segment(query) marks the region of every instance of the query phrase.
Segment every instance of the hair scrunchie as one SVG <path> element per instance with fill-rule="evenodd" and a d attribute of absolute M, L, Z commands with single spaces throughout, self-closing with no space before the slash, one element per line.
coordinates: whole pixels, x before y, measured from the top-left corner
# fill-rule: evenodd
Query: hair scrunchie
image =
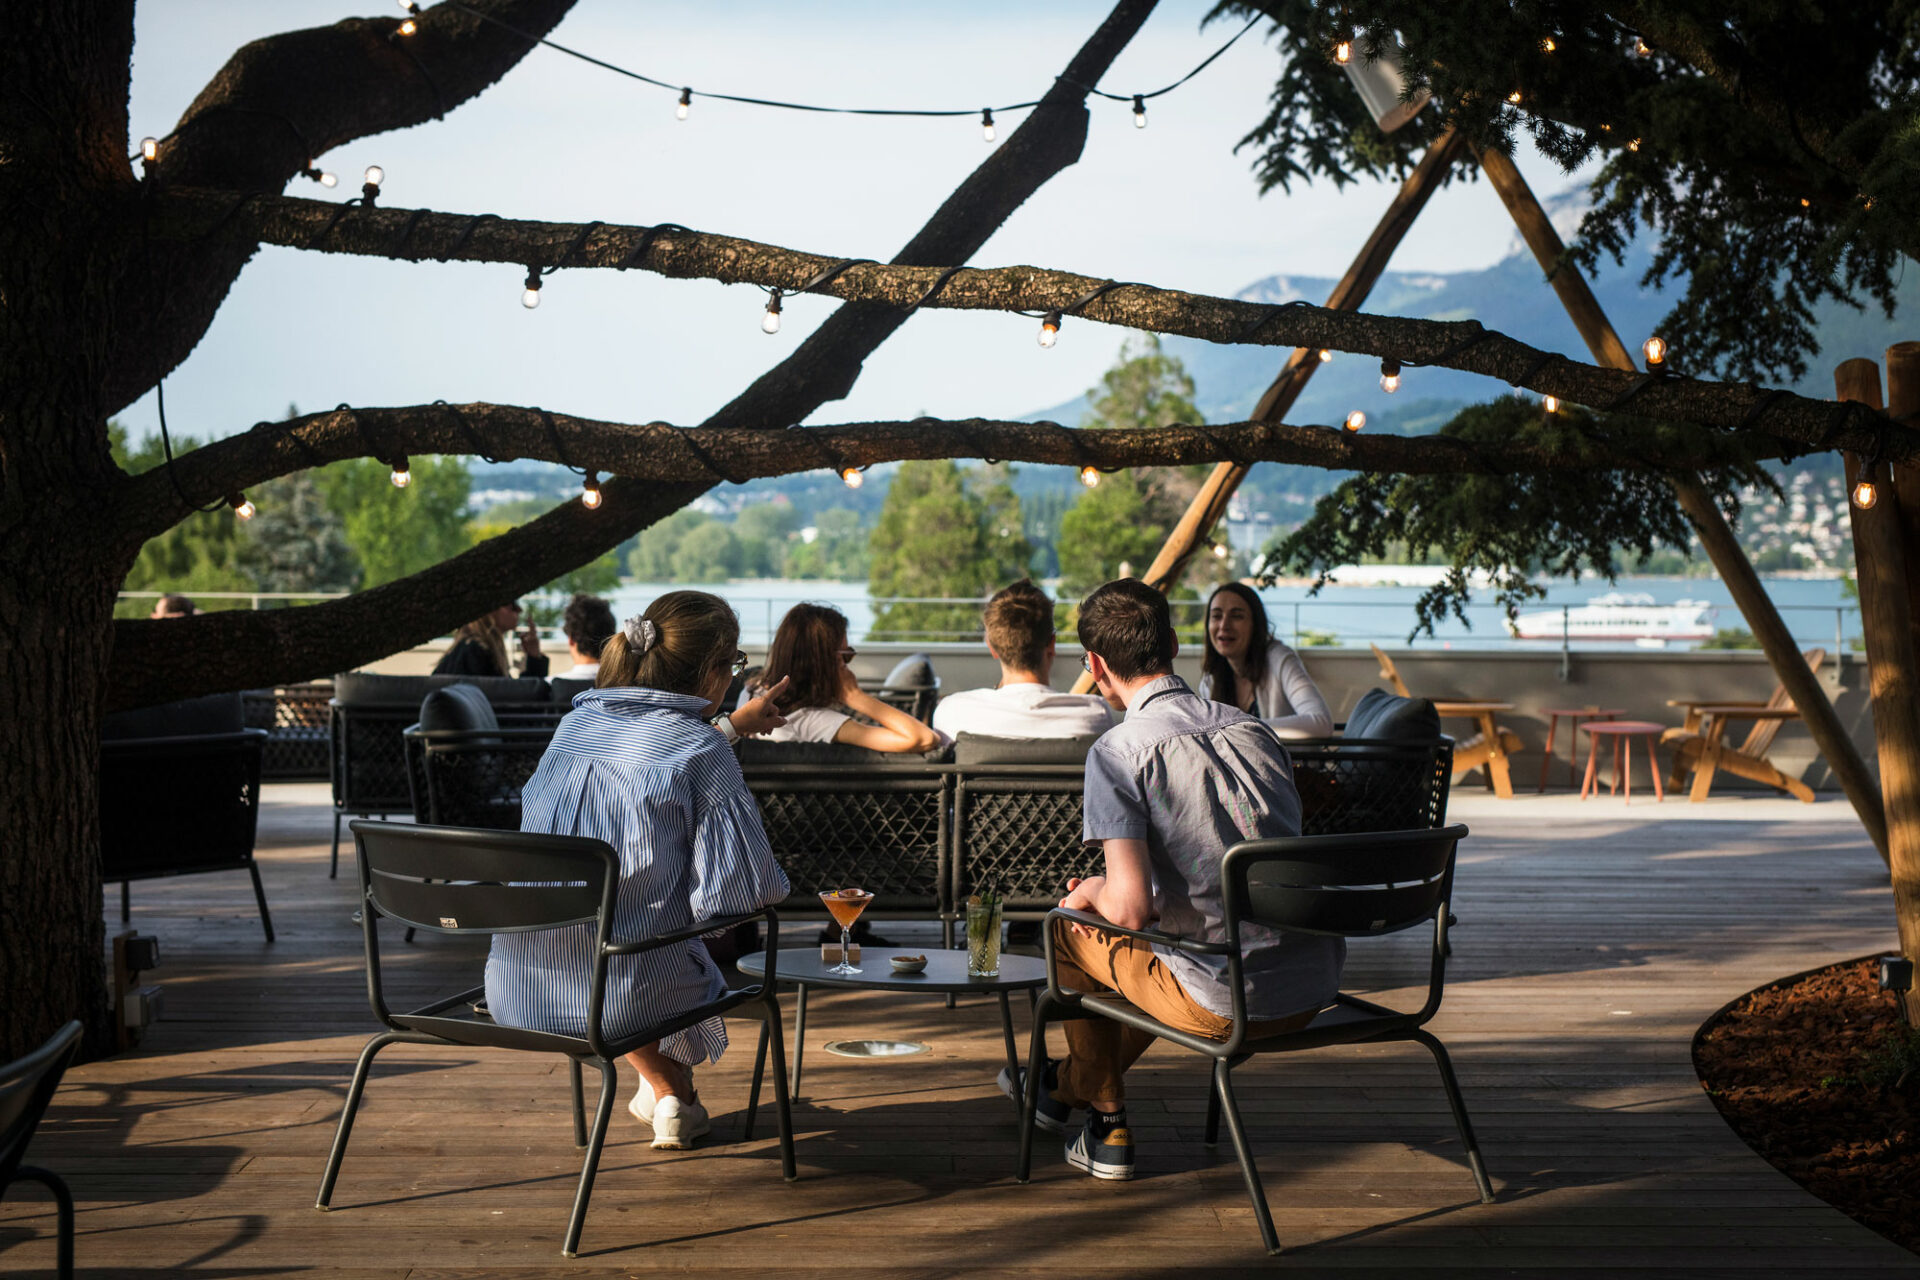
<path fill-rule="evenodd" d="M 658 630 L 654 622 L 639 615 L 627 620 L 623 625 L 623 634 L 630 648 L 637 654 L 644 654 L 657 642 Z"/>

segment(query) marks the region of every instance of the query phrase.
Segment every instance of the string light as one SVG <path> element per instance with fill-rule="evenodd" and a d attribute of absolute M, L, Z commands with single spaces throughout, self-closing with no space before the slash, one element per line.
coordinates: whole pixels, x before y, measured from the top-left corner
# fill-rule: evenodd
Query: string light
<path fill-rule="evenodd" d="M 227 502 L 237 518 L 241 520 L 250 520 L 256 513 L 256 506 L 242 493 L 236 493 L 229 495 Z"/>
<path fill-rule="evenodd" d="M 334 173 L 318 169 L 314 162 L 310 159 L 306 168 L 302 170 L 301 175 L 309 180 L 317 182 L 324 187 L 331 188 L 337 185 L 338 179 Z"/>
<path fill-rule="evenodd" d="M 1642 346 L 1646 364 L 1649 370 L 1657 370 L 1664 366 L 1669 350 L 1668 345 L 1662 337 L 1655 335 L 1648 338 Z"/>
<path fill-rule="evenodd" d="M 1381 368 L 1380 385 L 1383 391 L 1389 394 L 1395 393 L 1399 389 L 1401 366 L 1400 362 L 1390 358 L 1382 360 Z"/>
<path fill-rule="evenodd" d="M 403 454 L 399 459 L 392 464 L 390 479 L 395 488 L 404 489 L 410 485 L 411 479 L 410 460 Z"/>
<path fill-rule="evenodd" d="M 1211 544 L 1211 548 L 1212 553 L 1216 558 L 1225 559 L 1229 557 L 1231 553 L 1230 547 L 1225 543 L 1216 541 Z"/>
<path fill-rule="evenodd" d="M 1636 38 L 1635 45 L 1635 52 L 1637 56 L 1644 58 L 1651 55 L 1652 49 L 1643 38 Z"/>
<path fill-rule="evenodd" d="M 1810 208 L 1810 199 L 1804 197 L 1800 199 L 1800 206 L 1803 208 Z"/>
<path fill-rule="evenodd" d="M 1367 419 L 1364 412 L 1356 409 L 1350 412 L 1346 417 L 1343 424 L 1344 429 L 1348 432 L 1357 432 L 1363 429 L 1366 424 Z"/>
<path fill-rule="evenodd" d="M 692 98 L 692 92 L 690 88 L 682 88 L 675 110 L 675 118 L 680 121 L 686 121 L 689 117 Z"/>
<path fill-rule="evenodd" d="M 521 299 L 523 307 L 530 310 L 540 306 L 542 284 L 539 269 L 534 266 L 529 266 Z"/>
<path fill-rule="evenodd" d="M 840 469 L 839 476 L 848 489 L 857 489 L 861 487 L 864 481 L 864 467 L 847 466 Z"/>
<path fill-rule="evenodd" d="M 397 29 L 398 33 L 402 36 L 410 36 L 416 33 L 418 28 L 415 20 L 411 18 L 407 18 L 401 22 Z"/>
<path fill-rule="evenodd" d="M 1318 359 L 1323 363 L 1330 362 L 1334 356 L 1333 350 L 1323 348 L 1318 351 Z"/>
<path fill-rule="evenodd" d="M 1642 140 L 1638 136 L 1629 142 L 1627 148 L 1630 152 L 1638 152 L 1641 146 Z"/>
<path fill-rule="evenodd" d="M 1044 348 L 1052 348 L 1055 344 L 1062 321 L 1062 313 L 1057 310 L 1047 311 L 1043 318 L 1037 340 L 1039 345 Z"/>
<path fill-rule="evenodd" d="M 157 159 L 158 140 L 151 136 L 142 138 L 140 145 L 140 156 L 144 162 L 151 162 Z"/>
<path fill-rule="evenodd" d="M 1520 90 L 1516 89 L 1508 95 L 1507 100 L 1510 104 L 1519 105 L 1522 101 L 1523 96 Z"/>
<path fill-rule="evenodd" d="M 1340 41 L 1333 47 L 1333 59 L 1337 64 L 1345 65 L 1350 62 L 1352 54 L 1352 46 L 1351 41 Z"/>
<path fill-rule="evenodd" d="M 1850 497 L 1854 506 L 1862 510 L 1868 510 L 1874 507 L 1877 501 L 1876 485 L 1864 475 L 1851 489 Z"/>
<path fill-rule="evenodd" d="M 590 510 L 599 508 L 603 500 L 600 479 L 597 472 L 589 471 L 583 481 L 581 499 L 583 506 Z"/>
<path fill-rule="evenodd" d="M 1556 414 L 1560 407 L 1560 402 L 1558 398 L 1552 395 L 1545 395 L 1543 401 L 1546 414 Z"/>
<path fill-rule="evenodd" d="M 761 324 L 763 332 L 770 335 L 777 334 L 781 326 L 782 291 L 778 289 L 770 290 L 767 306 Z"/>
<path fill-rule="evenodd" d="M 995 142 L 996 134 L 993 116 L 991 108 L 982 108 L 981 122 L 984 141 L 990 143 Z"/>
<path fill-rule="evenodd" d="M 1097 468 L 1090 465 L 1081 468 L 1078 474 L 1079 481 L 1086 487 L 1092 489 L 1100 483 L 1100 473 Z"/>
<path fill-rule="evenodd" d="M 1541 46 L 1542 52 L 1550 54 L 1556 51 L 1557 47 L 1556 43 L 1552 37 L 1542 37 Z"/>
<path fill-rule="evenodd" d="M 362 197 L 364 204 L 370 207 L 376 204 L 384 179 L 384 169 L 377 165 L 371 165 L 364 171 Z"/>
<path fill-rule="evenodd" d="M 1135 94 L 1132 99 L 1133 105 L 1133 121 L 1135 129 L 1143 129 L 1147 127 L 1147 113 L 1144 101 L 1144 94 Z"/>

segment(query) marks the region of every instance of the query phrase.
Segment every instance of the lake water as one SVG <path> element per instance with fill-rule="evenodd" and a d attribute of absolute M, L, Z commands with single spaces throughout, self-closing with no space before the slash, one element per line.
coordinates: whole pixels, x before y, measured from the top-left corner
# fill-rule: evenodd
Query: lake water
<path fill-rule="evenodd" d="M 1399 586 L 1330 586 L 1314 597 L 1301 586 L 1275 586 L 1260 593 L 1278 635 L 1290 641 L 1311 631 L 1331 635 L 1340 645 L 1404 645 L 1414 624 L 1418 588 Z M 698 586 L 727 598 L 741 614 L 744 643 L 766 644 L 789 606 L 804 601 L 834 605 L 847 615 L 854 639 L 866 638 L 874 613 L 864 584 L 808 581 L 747 580 Z M 1860 627 L 1856 602 L 1846 599 L 1839 579 L 1779 578 L 1765 580 L 1767 589 L 1800 645 L 1834 648 L 1837 638 L 1856 643 Z M 1581 605 L 1608 591 L 1646 594 L 1661 604 L 1700 599 L 1718 608 L 1717 628 L 1745 628 L 1745 623 L 1721 580 L 1623 576 L 1611 586 L 1602 580 L 1548 582 L 1545 601 L 1528 604 L 1523 611 Z M 1509 638 L 1501 611 L 1484 591 L 1476 591 L 1466 624 L 1450 618 L 1437 626 L 1433 637 L 1412 641 L 1419 648 L 1557 648 L 1558 639 L 1522 641 Z M 618 618 L 638 614 L 653 597 L 689 584 L 626 583 L 610 595 Z M 1631 642 L 1574 641 L 1576 648 L 1634 648 Z M 1175 614 L 1182 623 L 1197 618 L 1197 606 Z M 1692 648 L 1691 643 L 1675 642 L 1670 649 Z"/>

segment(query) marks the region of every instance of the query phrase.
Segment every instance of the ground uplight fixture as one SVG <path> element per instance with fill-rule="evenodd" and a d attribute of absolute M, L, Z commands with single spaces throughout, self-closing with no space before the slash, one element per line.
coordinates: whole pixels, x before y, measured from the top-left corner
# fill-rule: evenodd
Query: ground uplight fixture
<path fill-rule="evenodd" d="M 1912 961 L 1900 956 L 1881 956 L 1878 962 L 1878 981 L 1881 989 L 1905 993 L 1913 989 L 1914 975 L 1914 965 Z"/>

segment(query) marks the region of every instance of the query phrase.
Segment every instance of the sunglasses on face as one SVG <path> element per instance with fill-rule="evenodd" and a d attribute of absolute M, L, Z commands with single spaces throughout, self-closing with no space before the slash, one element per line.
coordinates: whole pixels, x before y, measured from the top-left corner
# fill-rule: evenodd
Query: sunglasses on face
<path fill-rule="evenodd" d="M 839 650 L 838 655 L 843 664 L 850 664 L 853 659 L 857 656 L 857 650 L 851 647 L 847 647 Z"/>
<path fill-rule="evenodd" d="M 1090 675 L 1095 674 L 1091 662 L 1091 653 L 1083 653 L 1080 664 L 1085 672 Z"/>
<path fill-rule="evenodd" d="M 750 657 L 743 651 L 736 651 L 730 667 L 730 674 L 735 677 L 742 675 L 750 663 Z"/>

